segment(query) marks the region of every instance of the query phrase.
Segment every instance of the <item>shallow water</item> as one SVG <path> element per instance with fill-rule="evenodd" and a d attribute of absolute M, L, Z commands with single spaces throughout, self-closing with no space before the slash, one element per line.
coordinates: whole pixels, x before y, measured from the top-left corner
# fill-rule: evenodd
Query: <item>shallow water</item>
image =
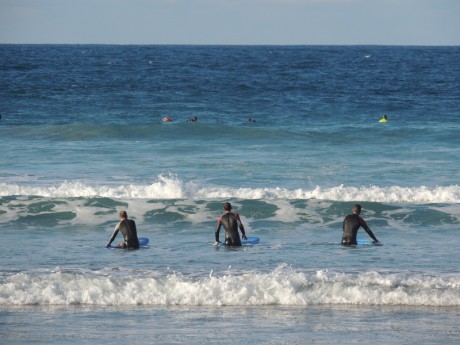
<path fill-rule="evenodd" d="M 58 344 L 65 342 L 77 342 L 81 344 L 101 344 L 130 342 L 134 341 L 138 344 L 175 344 L 179 343 L 198 344 L 233 344 L 237 343 L 254 344 L 303 344 L 307 342 L 322 344 L 340 343 L 345 344 L 367 343 L 386 344 L 392 341 L 401 344 L 454 344 L 460 337 L 456 321 L 459 315 L 458 308 L 446 308 L 359 306 L 330 306 L 325 305 L 302 307 L 276 307 L 272 306 L 256 307 L 134 307 L 38 306 L 9 307 L 5 312 L 7 332 L 0 331 L 5 342 L 13 344 L 38 343 Z M 54 326 L 52 332 L 43 332 L 43 327 L 49 324 Z"/>

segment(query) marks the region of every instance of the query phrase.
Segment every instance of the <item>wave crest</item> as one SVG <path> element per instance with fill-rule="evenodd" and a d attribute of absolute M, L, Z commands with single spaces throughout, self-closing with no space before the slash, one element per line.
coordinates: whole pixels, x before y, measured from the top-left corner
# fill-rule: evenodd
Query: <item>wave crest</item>
<path fill-rule="evenodd" d="M 259 199 L 272 200 L 276 199 L 291 200 L 302 200 L 315 199 L 337 201 L 360 201 L 394 203 L 460 203 L 460 187 L 457 185 L 429 187 L 424 186 L 414 187 L 391 186 L 387 187 L 371 186 L 354 187 L 341 185 L 329 188 L 322 188 L 318 186 L 311 190 L 299 189 L 292 190 L 285 188 L 274 187 L 256 188 L 237 188 L 226 186 L 201 186 L 195 182 L 184 182 L 172 174 L 158 176 L 157 181 L 150 184 L 135 184 L 115 186 L 107 185 L 90 185 L 77 181 L 66 182 L 53 186 L 36 186 L 0 183 L 0 196 L 35 196 L 59 198 L 78 197 L 105 197 L 117 199 L 224 199 L 232 198 L 255 200 Z"/>

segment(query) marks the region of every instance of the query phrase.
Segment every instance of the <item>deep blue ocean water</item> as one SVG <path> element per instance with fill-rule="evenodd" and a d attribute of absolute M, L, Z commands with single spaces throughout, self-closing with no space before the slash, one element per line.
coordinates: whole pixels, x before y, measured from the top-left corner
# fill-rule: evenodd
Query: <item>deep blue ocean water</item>
<path fill-rule="evenodd" d="M 226 344 L 351 344 L 355 343 L 452 344 L 459 343 L 460 285 L 459 227 L 460 209 L 460 47 L 326 46 L 115 46 L 91 45 L 0 45 L 0 221 L 3 249 L 0 253 L 0 338 L 7 344 L 47 343 Z M 225 201 L 230 201 L 240 215 L 249 236 L 260 236 L 260 244 L 231 250 L 213 247 L 215 225 Z M 342 221 L 356 202 L 363 206 L 362 215 L 384 246 L 347 248 L 340 246 Z M 104 249 L 123 208 L 136 222 L 140 236 L 150 237 L 150 246 L 136 252 Z M 388 115 L 388 123 L 378 122 L 383 115 Z M 363 229 L 359 237 L 369 239 Z M 186 121 L 196 115 L 198 122 Z M 161 121 L 167 115 L 173 122 Z"/>

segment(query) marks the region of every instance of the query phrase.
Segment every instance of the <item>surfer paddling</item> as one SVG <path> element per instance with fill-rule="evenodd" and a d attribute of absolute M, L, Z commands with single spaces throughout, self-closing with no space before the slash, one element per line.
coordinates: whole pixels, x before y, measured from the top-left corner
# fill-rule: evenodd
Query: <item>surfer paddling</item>
<path fill-rule="evenodd" d="M 242 223 L 238 214 L 231 212 L 232 208 L 231 204 L 229 202 L 225 202 L 223 207 L 225 214 L 219 217 L 217 223 L 215 234 L 215 238 L 216 240 L 215 245 L 219 245 L 220 242 L 219 239 L 220 230 L 223 224 L 225 231 L 225 244 L 229 246 L 240 246 L 242 245 L 238 230 L 238 227 L 242 233 L 242 237 L 245 241 L 247 239 L 244 227 Z"/>
<path fill-rule="evenodd" d="M 365 221 L 360 217 L 361 209 L 361 205 L 355 204 L 356 205 L 352 208 L 353 214 L 347 215 L 343 222 L 343 233 L 341 245 L 357 245 L 357 233 L 359 228 L 363 227 L 364 229 L 373 240 L 374 245 L 379 243 L 379 242 Z"/>

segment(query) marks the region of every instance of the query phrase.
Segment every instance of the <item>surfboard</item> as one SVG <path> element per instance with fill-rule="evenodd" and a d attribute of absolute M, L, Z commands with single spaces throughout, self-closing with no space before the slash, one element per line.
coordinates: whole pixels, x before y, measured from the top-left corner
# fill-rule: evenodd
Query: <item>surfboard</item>
<path fill-rule="evenodd" d="M 140 247 L 145 247 L 149 243 L 149 239 L 145 237 L 140 237 L 138 238 Z M 124 249 L 123 247 L 119 247 L 115 245 L 112 245 L 108 248 L 119 249 Z"/>
<path fill-rule="evenodd" d="M 377 243 L 373 243 L 373 241 L 367 240 L 365 240 L 357 239 L 357 245 L 360 246 L 383 246 L 383 244 L 379 242 Z"/>
<path fill-rule="evenodd" d="M 247 238 L 245 241 L 244 239 L 241 241 L 243 245 L 248 244 L 258 244 L 260 241 L 260 239 L 261 238 L 253 236 L 255 237 L 247 237 Z"/>

